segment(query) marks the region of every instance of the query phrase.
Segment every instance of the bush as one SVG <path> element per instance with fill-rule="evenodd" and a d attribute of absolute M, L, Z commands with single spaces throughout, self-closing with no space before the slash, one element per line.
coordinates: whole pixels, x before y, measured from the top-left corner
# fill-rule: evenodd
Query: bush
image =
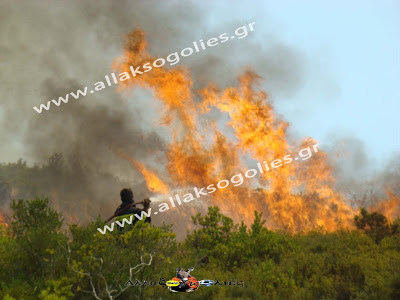
<path fill-rule="evenodd" d="M 217 207 L 209 207 L 207 215 L 195 215 L 192 222 L 199 227 L 183 241 L 178 243 L 170 226 L 156 227 L 142 221 L 120 233 L 116 231 L 102 235 L 97 231 L 97 227 L 104 225 L 100 218 L 85 226 L 73 224 L 65 228 L 60 213 L 51 208 L 47 199 L 36 198 L 29 201 L 23 200 L 13 201 L 13 220 L 9 228 L 0 230 L 0 299 L 91 299 L 95 296 L 100 299 L 134 299 L 175 299 L 177 295 L 160 286 L 152 287 L 124 286 L 132 271 L 132 280 L 157 280 L 161 277 L 169 279 L 173 277 L 177 267 L 196 267 L 192 275 L 199 279 L 218 279 L 222 281 L 244 281 L 244 287 L 230 286 L 201 287 L 195 292 L 190 294 L 191 299 L 375 299 L 399 299 L 400 273 L 400 241 L 395 224 L 390 224 L 380 215 L 362 211 L 355 221 L 359 230 L 341 230 L 329 233 L 319 230 L 295 234 L 271 231 L 266 228 L 261 214 L 256 213 L 252 225 L 235 224 L 233 220 L 223 215 Z"/>

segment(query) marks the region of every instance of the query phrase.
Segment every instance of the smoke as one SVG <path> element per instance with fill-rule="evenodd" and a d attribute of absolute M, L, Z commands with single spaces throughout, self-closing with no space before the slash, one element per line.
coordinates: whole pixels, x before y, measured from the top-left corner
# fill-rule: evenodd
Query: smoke
<path fill-rule="evenodd" d="M 372 179 L 372 176 L 370 166 L 371 160 L 368 156 L 364 143 L 359 139 L 352 137 L 343 137 L 341 138 L 335 135 L 331 134 L 329 140 L 332 142 L 323 149 L 328 153 L 329 153 L 330 161 L 334 168 L 336 183 L 336 188 L 350 195 L 358 194 L 366 188 L 362 185 L 367 181 Z"/>
<path fill-rule="evenodd" d="M 190 2 L 130 1 L 38 1 L 0 1 L 0 61 L 2 69 L 0 76 L 2 105 L 0 109 L 0 134 L 3 142 L 0 146 L 1 161 L 15 161 L 21 157 L 31 163 L 44 162 L 55 153 L 62 153 L 65 167 L 91 187 L 85 190 L 89 199 L 93 195 L 97 196 L 103 191 L 109 198 L 109 186 L 100 186 L 94 181 L 97 174 L 111 174 L 126 184 L 139 185 L 144 181 L 139 172 L 113 153 L 113 149 L 117 148 L 132 155 L 134 159 L 143 160 L 156 157 L 161 164 L 166 142 L 162 131 L 152 121 L 155 109 L 146 104 L 151 94 L 137 91 L 126 101 L 111 88 L 61 106 L 40 114 L 33 112 L 32 107 L 50 100 L 102 79 L 104 75 L 110 73 L 112 62 L 120 54 L 125 35 L 135 28 L 141 28 L 146 31 L 150 47 L 149 51 L 159 57 L 191 45 L 192 41 L 201 38 L 206 39 L 234 29 L 252 20 L 233 20 L 228 24 L 212 27 L 207 26 L 207 12 L 205 8 Z M 283 90 L 291 91 L 299 85 L 299 75 L 287 66 L 302 61 L 294 50 L 286 49 L 277 43 L 271 41 L 269 48 L 248 59 L 247 51 L 258 44 L 248 36 L 246 41 L 237 41 L 234 46 L 220 46 L 180 63 L 189 66 L 197 80 L 194 87 L 198 88 L 210 81 L 216 81 L 224 85 L 231 83 L 234 79 L 232 72 L 237 73 L 246 64 L 258 65 L 261 74 L 276 81 L 278 86 L 284 82 Z M 55 177 L 46 182 L 47 186 L 56 186 L 59 179 Z M 139 197 L 150 192 L 142 188 Z M 113 192 L 122 187 L 114 187 Z M 262 59 L 265 55 L 271 59 Z"/>
<path fill-rule="evenodd" d="M 336 190 L 343 193 L 355 207 L 375 205 L 388 197 L 388 192 L 394 195 L 400 195 L 400 160 L 399 153 L 395 153 L 386 159 L 384 165 L 379 165 L 375 158 L 370 156 L 365 144 L 359 138 L 347 136 L 345 137 L 339 137 L 336 133 L 329 136 L 330 143 L 323 148 L 329 155 L 331 164 L 334 168 L 334 173 L 336 181 Z"/>
<path fill-rule="evenodd" d="M 0 134 L 3 142 L 0 151 L 1 161 L 14 161 L 21 157 L 31 162 L 45 163 L 53 153 L 62 153 L 66 170 L 86 186 L 82 192 L 70 182 L 64 184 L 71 187 L 67 197 L 64 193 L 56 196 L 77 204 L 85 197 L 94 202 L 92 211 L 99 212 L 105 202 L 114 199 L 113 206 L 118 202 L 118 193 L 123 184 L 135 187 L 135 194 L 140 198 L 150 192 L 144 187 L 140 173 L 114 154 L 112 149 L 117 148 L 133 154 L 135 159 L 142 160 L 151 153 L 163 152 L 166 143 L 155 129 L 145 128 L 149 121 L 146 116 L 152 115 L 146 105 L 129 105 L 112 89 L 67 104 L 39 115 L 33 111 L 31 107 L 97 81 L 110 72 L 112 61 L 120 53 L 125 34 L 138 26 L 145 28 L 153 39 L 156 47 L 161 47 L 166 33 L 182 34 L 182 28 L 174 22 L 178 15 L 163 13 L 166 6 L 154 1 L 120 1 L 116 3 L 108 1 L 91 1 L 83 3 L 79 1 L 42 1 L 35 3 L 28 1 L 2 1 L 0 26 L 1 48 L 0 59 L 2 70 L 0 79 L 5 88 L 1 90 L 2 105 Z M 66 179 L 56 175 L 40 185 L 40 194 L 48 192 L 52 186 L 59 186 L 59 181 Z M 189 17 L 183 14 L 178 17 L 184 24 Z M 114 175 L 107 182 L 105 173 Z M 181 5 L 181 12 L 185 10 L 185 5 Z M 189 19 L 196 20 L 195 13 Z M 109 186 L 121 180 L 117 186 Z"/>
<path fill-rule="evenodd" d="M 236 19 L 217 25 L 209 20 L 208 8 L 193 2 L 171 1 L 110 1 L 106 0 L 76 1 L 22 1 L 0 0 L 0 79 L 2 104 L 0 108 L 0 162 L 15 161 L 21 157 L 31 163 L 39 162 L 43 164 L 55 153 L 62 153 L 64 172 L 54 171 L 56 166 L 49 164 L 52 171 L 36 183 L 40 186 L 39 193 L 57 198 L 59 207 L 68 211 L 85 210 L 89 211 L 88 219 L 100 213 L 105 216 L 110 214 L 118 203 L 118 191 L 124 187 L 133 187 L 137 199 L 152 194 L 145 186 L 141 173 L 114 153 L 116 148 L 138 160 L 165 165 L 166 133 L 154 122 L 160 114 L 151 100 L 153 96 L 150 92 L 137 89 L 129 95 L 118 94 L 111 87 L 99 92 L 38 114 L 31 108 L 103 79 L 104 75 L 110 73 L 113 60 L 121 54 L 126 35 L 137 27 L 145 30 L 149 43 L 149 52 L 156 57 L 165 57 L 170 53 L 191 46 L 193 41 L 215 37 L 256 20 L 255 31 L 257 33 L 257 19 Z M 189 69 L 194 82 L 194 89 L 202 88 L 212 80 L 222 87 L 235 84 L 236 76 L 244 67 L 249 65 L 266 80 L 265 86 L 272 95 L 292 96 L 302 86 L 306 71 L 304 55 L 295 48 L 282 43 L 273 35 L 264 36 L 268 43 L 262 43 L 250 34 L 243 40 L 227 43 L 181 60 L 179 65 Z"/>

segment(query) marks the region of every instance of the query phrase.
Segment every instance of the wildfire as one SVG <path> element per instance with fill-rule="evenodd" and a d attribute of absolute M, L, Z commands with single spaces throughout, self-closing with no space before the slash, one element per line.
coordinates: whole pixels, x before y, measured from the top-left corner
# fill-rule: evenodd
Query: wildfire
<path fill-rule="evenodd" d="M 0 211 L 0 225 L 8 226 L 7 225 L 7 224 L 4 218 L 1 213 Z"/>
<path fill-rule="evenodd" d="M 140 163 L 118 149 L 114 151 L 121 157 L 131 162 L 133 166 L 141 172 L 146 182 L 147 186 L 147 188 L 151 191 L 155 193 L 168 194 L 169 190 L 168 186 L 157 176 L 157 174 L 151 171 L 144 166 L 144 164 Z"/>
<path fill-rule="evenodd" d="M 316 143 L 313 139 L 307 138 L 294 145 L 288 145 L 287 130 L 290 124 L 276 115 L 273 105 L 265 92 L 258 90 L 259 76 L 250 70 L 246 70 L 238 79 L 238 86 L 219 90 L 213 83 L 197 92 L 202 101 L 194 101 L 190 71 L 181 67 L 169 68 L 156 68 L 129 81 L 121 81 L 122 89 L 129 89 L 137 86 L 153 90 L 156 99 L 162 103 L 163 116 L 160 125 L 169 127 L 172 132 L 166 155 L 167 163 L 164 169 L 156 170 L 169 178 L 167 185 L 156 173 L 127 155 L 118 153 L 122 157 L 130 161 L 143 175 L 149 189 L 164 194 L 173 189 L 207 185 L 228 178 L 249 168 L 246 162 L 253 160 L 260 161 L 271 161 Z M 344 196 L 334 190 L 334 181 L 326 152 L 318 151 L 310 160 L 285 165 L 269 172 L 265 172 L 251 182 L 247 181 L 241 186 L 217 191 L 212 197 L 212 202 L 237 221 L 251 221 L 255 210 L 263 213 L 270 228 L 285 228 L 292 231 L 308 230 L 320 226 L 328 230 L 334 230 L 341 226 L 351 226 L 355 210 L 348 205 Z M 147 45 L 144 32 L 136 30 L 127 36 L 123 55 L 115 61 L 114 68 L 120 72 L 129 72 L 129 67 L 142 65 L 155 59 L 147 53 Z M 208 116 L 211 111 L 216 112 L 228 119 L 223 130 L 219 130 L 217 124 Z M 399 199 L 391 195 L 387 209 L 393 212 L 399 203 Z M 234 139 L 229 139 L 228 131 L 234 135 Z"/>
<path fill-rule="evenodd" d="M 393 192 L 388 189 L 386 191 L 387 196 L 387 200 L 385 201 L 380 202 L 372 208 L 375 210 L 383 214 L 391 221 L 393 221 L 395 217 L 396 217 L 400 216 L 400 211 L 399 198 L 395 196 Z"/>

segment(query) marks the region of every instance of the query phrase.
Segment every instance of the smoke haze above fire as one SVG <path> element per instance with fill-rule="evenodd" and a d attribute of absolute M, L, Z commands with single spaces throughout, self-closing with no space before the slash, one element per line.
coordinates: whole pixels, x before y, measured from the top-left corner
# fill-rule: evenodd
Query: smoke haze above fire
<path fill-rule="evenodd" d="M 203 18 L 207 15 L 205 8 L 179 3 L 162 5 L 158 2 L 122 1 L 117 5 L 109 1 L 78 2 L 73 0 L 67 4 L 63 1 L 44 1 L 34 4 L 22 1 L 17 6 L 14 2 L 2 1 L 1 36 L 2 86 L 7 87 L 1 90 L 3 102 L 1 109 L 2 140 L 1 155 L 4 161 L 14 161 L 22 156 L 30 162 L 46 159 L 56 150 L 72 150 L 78 139 L 91 141 L 88 150 L 101 149 L 99 143 L 118 146 L 127 138 L 126 132 L 131 130 L 129 139 L 133 146 L 138 140 L 137 136 L 150 121 L 147 115 L 154 116 L 154 112 L 141 105 L 130 104 L 129 114 L 121 97 L 110 89 L 56 110 L 39 118 L 29 110 L 34 103 L 50 100 L 71 90 L 99 80 L 109 72 L 113 61 L 120 53 L 125 34 L 137 27 L 144 29 L 149 39 L 150 50 L 157 57 L 180 49 L 197 38 L 206 38 L 234 28 L 242 23 L 234 21 L 227 25 L 209 28 Z M 229 76 L 233 70 L 238 74 L 241 68 L 250 63 L 242 54 L 249 48 L 249 42 L 258 45 L 254 40 L 229 45 L 230 58 L 226 54 L 227 46 L 220 49 L 209 49 L 193 59 L 181 61 L 180 65 L 189 65 L 196 79 L 195 84 L 205 84 L 218 78 L 221 83 L 235 83 L 235 76 Z M 289 70 L 288 66 L 301 64 L 300 54 L 276 41 L 267 46 L 270 50 L 253 59 L 268 65 L 261 57 L 267 55 L 275 58 L 270 67 L 263 67 L 273 80 L 286 87 L 282 90 L 291 92 L 299 86 L 301 71 Z M 162 147 L 162 142 L 155 137 L 151 142 L 152 147 Z M 146 151 L 146 147 L 140 140 L 140 147 L 136 147 L 137 151 Z M 227 64 L 230 72 L 222 71 Z M 139 99 L 144 97 L 139 90 Z M 94 119 L 103 124 L 94 124 Z M 80 131 L 84 125 L 86 133 Z M 121 120 L 117 125 L 114 120 Z"/>
<path fill-rule="evenodd" d="M 213 82 L 221 89 L 238 85 L 237 78 L 248 65 L 266 80 L 261 82 L 261 86 L 278 108 L 288 105 L 283 99 L 295 99 L 309 79 L 319 74 L 325 90 L 319 94 L 328 98 L 335 97 L 340 91 L 329 70 L 310 70 L 311 59 L 299 48 L 292 44 L 287 43 L 271 30 L 266 31 L 257 27 L 261 14 L 226 18 L 227 22 L 215 21 L 209 7 L 188 2 L 132 1 L 85 1 L 40 1 L 34 4 L 28 1 L 0 1 L 0 62 L 2 67 L 0 75 L 2 104 L 0 108 L 1 139 L 0 162 L 16 161 L 19 157 L 25 159 L 30 163 L 45 162 L 54 152 L 63 153 L 66 167 L 74 171 L 76 163 L 89 186 L 87 190 L 90 205 L 94 205 L 91 194 L 99 201 L 93 214 L 102 213 L 104 217 L 117 202 L 107 203 L 114 194 L 118 200 L 118 193 L 122 186 L 98 185 L 98 174 L 110 174 L 125 184 L 136 187 L 136 196 L 144 197 L 148 191 L 144 184 L 144 177 L 137 163 L 133 166 L 116 152 L 127 153 L 137 162 L 146 163 L 153 170 L 159 165 L 168 165 L 165 156 L 173 139 L 158 121 L 163 114 L 154 100 L 154 89 L 127 89 L 120 93 L 110 88 L 39 115 L 31 111 L 33 106 L 103 79 L 104 74 L 109 74 L 114 61 L 121 55 L 126 35 L 136 28 L 144 30 L 149 47 L 148 52 L 155 57 L 162 57 L 191 45 L 192 41 L 214 37 L 256 20 L 255 33 L 263 34 L 262 38 L 250 35 L 246 38 L 208 49 L 181 61 L 176 67 L 189 70 L 192 83 L 193 103 L 200 103 L 204 100 L 195 92 Z M 337 163 L 336 172 L 340 189 L 363 192 L 363 188 L 355 188 L 359 182 L 347 187 L 348 178 L 360 178 L 359 174 L 371 172 L 364 165 L 375 167 L 363 144 L 355 138 L 343 138 L 339 132 L 332 139 L 332 145 L 326 145 L 326 150 L 333 155 L 337 149 L 336 142 L 346 141 L 345 148 L 354 154 L 345 165 Z M 288 144 L 297 141 L 302 135 L 293 126 L 289 128 Z M 224 123 L 228 120 L 215 109 L 208 116 L 209 120 L 220 119 Z M 301 106 L 300 102 L 292 101 L 291 106 Z M 377 191 L 382 192 L 382 184 L 377 184 Z M 281 120 L 292 122 L 284 116 Z M 391 174 L 399 174 L 395 168 Z M 271 20 L 271 29 L 276 27 Z M 378 178 L 388 177 L 386 173 Z M 226 135 L 233 134 L 227 129 Z"/>

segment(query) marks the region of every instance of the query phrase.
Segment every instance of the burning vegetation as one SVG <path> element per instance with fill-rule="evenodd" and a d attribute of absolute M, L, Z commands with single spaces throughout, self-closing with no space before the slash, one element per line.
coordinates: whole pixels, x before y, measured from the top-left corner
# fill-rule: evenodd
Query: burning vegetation
<path fill-rule="evenodd" d="M 165 130 L 168 134 L 162 147 L 153 147 L 154 137 L 143 135 L 138 130 L 132 131 L 128 128 L 125 112 L 111 113 L 102 108 L 95 108 L 92 115 L 87 109 L 76 110 L 80 120 L 88 120 L 82 132 L 97 151 L 99 130 L 107 137 L 101 143 L 110 142 L 107 146 L 113 150 L 106 154 L 122 161 L 129 161 L 133 169 L 142 175 L 142 184 L 137 182 L 133 189 L 137 197 L 152 195 L 162 200 L 167 199 L 174 191 L 206 186 L 239 173 L 243 173 L 258 162 L 271 161 L 295 153 L 302 148 L 310 147 L 317 142 L 311 138 L 295 139 L 289 137 L 288 130 L 291 125 L 276 113 L 270 96 L 260 89 L 261 78 L 249 68 L 238 74 L 238 85 L 220 88 L 214 82 L 195 90 L 189 69 L 174 66 L 170 68 L 157 68 L 119 83 L 119 93 L 123 94 L 137 87 L 150 90 L 154 97 L 146 101 L 156 101 L 161 117 L 153 123 L 156 131 Z M 334 171 L 327 154 L 320 150 L 310 160 L 287 164 L 263 173 L 239 186 L 219 190 L 207 197 L 163 215 L 163 221 L 178 225 L 177 230 L 190 228 L 190 217 L 210 205 L 218 206 L 222 212 L 238 222 L 243 221 L 248 224 L 253 219 L 254 211 L 262 212 L 269 229 L 285 229 L 292 232 L 307 231 L 318 226 L 331 232 L 342 227 L 353 226 L 353 218 L 359 209 L 346 195 L 335 189 Z M 132 186 L 131 182 L 122 181 L 116 175 L 108 173 L 92 175 L 94 170 L 88 167 L 93 156 L 69 160 L 67 169 L 61 157 L 56 154 L 50 158 L 48 165 L 38 166 L 29 169 L 22 163 L 7 166 L 3 165 L 0 180 L 9 180 L 18 169 L 23 179 L 20 183 L 13 179 L 8 185 L 2 182 L 0 214 L 0 222 L 4 222 L 4 215 L 11 198 L 42 196 L 49 196 L 53 205 L 64 214 L 67 221 L 84 223 L 93 220 L 98 214 L 107 215 L 116 207 L 110 201 L 123 186 Z M 148 53 L 148 45 L 143 31 L 135 30 L 127 36 L 123 54 L 115 60 L 113 67 L 116 73 L 130 72 L 130 67 L 143 65 L 156 59 Z M 384 214 L 391 220 L 400 214 L 399 195 L 390 187 L 386 187 L 386 196 L 365 205 Z M 147 155 L 138 155 L 136 149 L 132 152 L 129 143 L 139 137 L 146 145 L 141 151 Z M 90 131 L 87 125 L 101 117 L 110 126 Z M 115 144 L 116 134 L 124 136 Z M 30 193 L 22 192 L 28 186 Z M 22 185 L 21 192 L 16 190 Z"/>
<path fill-rule="evenodd" d="M 189 70 L 181 67 L 169 68 L 157 68 L 130 81 L 123 81 L 120 91 L 137 87 L 152 89 L 155 100 L 162 102 L 162 117 L 159 124 L 168 128 L 171 134 L 167 148 L 165 168 L 154 170 L 123 155 L 142 173 L 148 188 L 156 193 L 163 194 L 167 191 L 195 186 L 204 186 L 244 171 L 255 161 L 271 161 L 316 143 L 311 137 L 289 142 L 287 130 L 290 124 L 276 114 L 272 102 L 267 94 L 257 88 L 261 78 L 250 69 L 244 71 L 238 78 L 239 86 L 220 89 L 212 83 L 198 91 L 193 91 L 193 83 Z M 320 227 L 331 231 L 343 226 L 351 226 L 355 210 L 341 193 L 335 191 L 333 172 L 326 153 L 320 151 L 311 159 L 300 163 L 284 165 L 264 174 L 239 188 L 229 188 L 218 191 L 212 196 L 211 203 L 236 220 L 250 220 L 255 211 L 262 212 L 266 219 L 268 227 L 276 229 L 283 228 L 295 232 Z M 120 72 L 129 72 L 130 66 L 142 65 L 155 59 L 147 51 L 148 46 L 143 31 L 136 30 L 127 36 L 123 55 L 115 61 L 114 68 Z M 390 218 L 398 215 L 399 205 L 399 198 L 389 191 L 387 199 L 379 199 L 379 210 Z M 210 117 L 210 113 L 219 115 L 217 119 Z"/>

